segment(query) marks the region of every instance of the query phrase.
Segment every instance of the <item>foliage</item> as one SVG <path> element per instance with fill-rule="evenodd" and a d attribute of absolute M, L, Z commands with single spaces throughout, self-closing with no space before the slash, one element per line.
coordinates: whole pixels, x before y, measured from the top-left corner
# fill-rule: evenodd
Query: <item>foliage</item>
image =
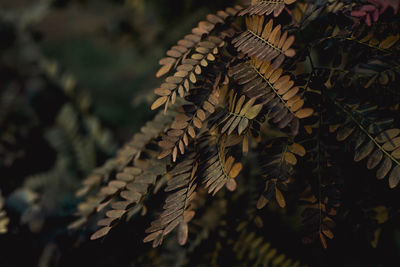
<path fill-rule="evenodd" d="M 1 122 L 12 123 L 1 135 L 3 165 L 13 165 L 25 149 L 18 149 L 17 138 L 27 138 L 32 130 L 38 128 L 57 156 L 45 173 L 25 176 L 23 184 L 5 193 L 11 206 L 29 198 L 26 210 L 21 213 L 21 222 L 28 222 L 31 232 L 40 232 L 48 217 L 62 211 L 59 186 L 69 194 L 76 189 L 74 201 L 77 207 L 74 220 L 68 219 L 69 239 L 81 252 L 63 254 L 63 243 L 54 240 L 47 245 L 42 257 L 48 266 L 57 254 L 61 254 L 56 262 L 61 266 L 70 264 L 69 255 L 83 255 L 84 265 L 115 266 L 224 266 L 230 264 L 238 266 L 388 266 L 400 256 L 393 234 L 399 231 L 400 129 L 398 80 L 400 71 L 399 1 L 254 0 L 249 3 L 226 8 L 209 15 L 167 51 L 155 76 L 163 80 L 155 90 L 150 110 L 160 110 L 111 157 L 97 167 L 97 157 L 103 159 L 113 153 L 115 147 L 109 134 L 89 110 L 86 96 L 75 90 L 74 80 L 39 54 L 34 61 L 44 85 L 51 84 L 63 97 L 45 128 L 39 127 L 43 120 L 37 110 L 27 105 L 22 105 L 26 110 L 5 106 Z M 3 102 L 9 104 L 19 88 L 10 82 L 4 84 Z M 13 126 L 18 120 L 7 120 L 9 111 L 22 111 L 26 124 Z M 0 232 L 5 232 L 10 221 L 0 209 Z M 22 72 L 23 81 L 37 75 L 32 69 L 32 62 L 22 62 L 31 68 L 28 74 Z M 126 1 L 126 5 L 145 10 L 145 4 L 140 1 Z M 81 185 L 77 187 L 77 177 L 84 177 Z M 96 252 L 87 253 L 93 245 Z"/>

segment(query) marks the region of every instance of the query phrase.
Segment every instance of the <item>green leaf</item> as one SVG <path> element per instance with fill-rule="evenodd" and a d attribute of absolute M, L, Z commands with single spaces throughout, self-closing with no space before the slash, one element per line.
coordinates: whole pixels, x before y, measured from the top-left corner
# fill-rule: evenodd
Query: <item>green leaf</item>
<path fill-rule="evenodd" d="M 249 119 L 253 119 L 258 115 L 261 110 L 263 106 L 262 104 L 258 104 L 253 106 L 246 112 L 245 117 Z"/>

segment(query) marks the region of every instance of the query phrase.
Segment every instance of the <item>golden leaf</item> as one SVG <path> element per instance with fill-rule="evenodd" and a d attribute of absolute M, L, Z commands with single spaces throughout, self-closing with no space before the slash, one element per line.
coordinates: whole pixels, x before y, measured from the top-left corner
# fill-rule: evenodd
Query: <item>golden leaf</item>
<path fill-rule="evenodd" d="M 280 207 L 283 208 L 286 206 L 286 202 L 284 197 L 280 190 L 276 187 L 275 186 L 276 200 L 277 202 Z"/>
<path fill-rule="evenodd" d="M 294 154 L 290 152 L 286 152 L 284 155 L 285 160 L 288 164 L 295 165 L 297 164 L 297 159 Z"/>
<path fill-rule="evenodd" d="M 295 154 L 302 157 L 305 156 L 306 152 L 305 148 L 301 145 L 297 143 L 294 143 L 288 147 L 289 150 Z"/>
<path fill-rule="evenodd" d="M 158 78 L 163 76 L 170 71 L 173 65 L 174 64 L 168 64 L 164 65 L 160 68 L 156 74 L 157 79 Z"/>
<path fill-rule="evenodd" d="M 300 110 L 299 110 L 295 113 L 296 117 L 298 117 L 300 119 L 306 118 L 312 115 L 313 113 L 314 112 L 312 108 L 305 108 Z"/>
<path fill-rule="evenodd" d="M 166 102 L 168 97 L 166 96 L 162 96 L 155 100 L 151 107 L 151 110 L 154 110 L 158 108 Z"/>
<path fill-rule="evenodd" d="M 93 240 L 100 238 L 108 234 L 108 233 L 111 229 L 111 227 L 109 226 L 105 226 L 107 227 L 104 227 L 97 231 L 93 234 L 91 235 L 90 239 Z"/>
<path fill-rule="evenodd" d="M 242 164 L 240 163 L 235 163 L 231 169 L 229 173 L 229 176 L 232 178 L 236 178 L 242 169 Z"/>
<path fill-rule="evenodd" d="M 258 115 L 261 110 L 263 106 L 264 105 L 258 104 L 253 106 L 246 112 L 245 117 L 249 119 L 253 119 Z"/>

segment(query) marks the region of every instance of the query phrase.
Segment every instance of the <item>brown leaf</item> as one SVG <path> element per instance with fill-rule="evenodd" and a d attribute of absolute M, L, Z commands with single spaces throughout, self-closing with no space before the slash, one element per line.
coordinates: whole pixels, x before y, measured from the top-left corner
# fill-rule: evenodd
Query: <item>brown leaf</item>
<path fill-rule="evenodd" d="M 381 150 L 377 149 L 372 153 L 368 159 L 367 164 L 367 168 L 370 169 L 370 170 L 375 168 L 381 161 L 383 157 L 383 152 Z"/>
<path fill-rule="evenodd" d="M 183 130 L 179 129 L 172 129 L 167 132 L 168 136 L 172 136 L 177 137 L 181 136 L 184 132 Z"/>
<path fill-rule="evenodd" d="M 226 132 L 233 122 L 234 121 L 236 117 L 232 116 L 224 125 L 222 129 L 221 128 L 221 133 L 222 133 Z"/>
<path fill-rule="evenodd" d="M 284 208 L 286 206 L 286 202 L 284 197 L 280 190 L 276 187 L 275 188 L 276 196 L 276 200 L 278 204 L 281 208 Z"/>
<path fill-rule="evenodd" d="M 146 238 L 142 241 L 145 243 L 155 240 L 158 236 L 162 235 L 162 230 L 161 230 L 154 232 L 145 237 Z"/>
<path fill-rule="evenodd" d="M 241 117 L 234 117 L 233 116 L 234 120 L 231 125 L 228 131 L 228 135 L 230 135 L 236 128 L 242 119 Z"/>
<path fill-rule="evenodd" d="M 400 36 L 398 35 L 392 36 L 394 35 L 390 36 L 389 36 L 383 41 L 379 44 L 379 48 L 383 49 L 387 49 L 390 48 L 399 40 Z"/>
<path fill-rule="evenodd" d="M 400 129 L 389 129 L 379 134 L 375 139 L 376 141 L 380 143 L 384 143 L 394 138 L 398 135 L 400 134 Z"/>
<path fill-rule="evenodd" d="M 163 88 L 158 88 L 154 90 L 154 93 L 160 96 L 169 96 L 171 93 L 171 91 L 167 89 Z"/>
<path fill-rule="evenodd" d="M 173 64 L 177 61 L 176 60 L 175 58 L 167 57 L 165 58 L 163 58 L 159 60 L 159 64 L 162 65 Z"/>
<path fill-rule="evenodd" d="M 297 159 L 294 154 L 290 152 L 286 152 L 284 156 L 285 160 L 288 164 L 295 165 L 297 164 Z"/>
<path fill-rule="evenodd" d="M 352 134 L 356 127 L 352 125 L 346 125 L 342 127 L 337 133 L 336 139 L 339 141 L 343 141 L 349 137 Z"/>
<path fill-rule="evenodd" d="M 289 36 L 286 40 L 282 47 L 282 51 L 284 51 L 284 52 L 289 49 L 294 42 L 295 38 L 293 35 L 291 36 Z"/>
<path fill-rule="evenodd" d="M 195 74 L 192 72 L 191 74 L 190 72 L 189 78 L 192 83 L 195 84 L 197 81 Z"/>
<path fill-rule="evenodd" d="M 176 121 L 188 121 L 192 118 L 183 113 L 179 113 L 175 118 Z"/>
<path fill-rule="evenodd" d="M 176 162 L 177 157 L 178 153 L 178 148 L 175 146 L 173 149 L 172 156 L 173 162 Z"/>
<path fill-rule="evenodd" d="M 301 157 L 305 156 L 306 152 L 305 148 L 301 145 L 297 143 L 294 143 L 288 147 L 289 150 L 295 154 Z"/>
<path fill-rule="evenodd" d="M 238 129 L 238 133 L 240 136 L 247 127 L 249 122 L 247 118 L 242 118 L 239 124 Z"/>
<path fill-rule="evenodd" d="M 185 222 L 181 222 L 179 225 L 177 233 L 178 235 L 178 244 L 182 246 L 186 244 L 188 237 L 188 224 Z"/>
<path fill-rule="evenodd" d="M 168 50 L 166 54 L 167 56 L 175 58 L 179 58 L 182 54 L 182 53 L 176 50 L 171 50 L 173 49 L 169 50 Z"/>
<path fill-rule="evenodd" d="M 304 104 L 304 100 L 303 99 L 299 99 L 299 100 L 295 102 L 291 105 L 289 105 L 291 111 L 294 112 L 295 112 L 302 108 Z M 288 101 L 287 103 L 289 103 Z"/>
<path fill-rule="evenodd" d="M 128 190 L 124 190 L 126 191 L 122 191 L 120 194 L 121 197 L 132 202 L 137 202 L 141 199 L 142 195 L 140 193 Z"/>
<path fill-rule="evenodd" d="M 248 136 L 246 134 L 243 139 L 242 150 L 243 155 L 247 155 L 248 154 L 249 146 Z"/>
<path fill-rule="evenodd" d="M 257 202 L 257 209 L 261 209 L 267 205 L 269 201 L 269 200 L 262 195 L 262 197 L 261 195 Z"/>
<path fill-rule="evenodd" d="M 391 188 L 395 188 L 398 184 L 400 180 L 400 165 L 397 165 L 392 171 L 389 178 L 389 187 Z"/>
<path fill-rule="evenodd" d="M 242 108 L 243 104 L 245 100 L 245 96 L 243 94 L 236 103 L 236 105 L 234 113 L 239 114 Z"/>
<path fill-rule="evenodd" d="M 236 178 L 242 169 L 242 164 L 240 163 L 235 163 L 231 169 L 229 173 L 230 178 Z"/>
<path fill-rule="evenodd" d="M 203 108 L 210 113 L 214 113 L 215 112 L 215 108 L 214 107 L 210 102 L 206 101 L 205 101 L 203 105 Z"/>
<path fill-rule="evenodd" d="M 154 102 L 151 107 L 151 110 L 154 110 L 158 108 L 166 102 L 168 97 L 167 96 L 163 96 L 161 97 L 160 97 L 156 100 Z"/>
<path fill-rule="evenodd" d="M 370 141 L 365 145 L 364 145 L 360 148 L 356 150 L 354 158 L 354 161 L 358 162 L 362 160 L 372 153 L 373 150 L 375 146 L 373 142 L 371 141 Z"/>
<path fill-rule="evenodd" d="M 164 140 L 160 141 L 159 140 L 158 144 L 161 148 L 165 149 L 165 150 L 173 148 L 175 145 L 174 143 Z"/>
<path fill-rule="evenodd" d="M 334 235 L 330 229 L 322 229 L 323 234 L 329 238 L 329 239 L 333 239 Z"/>
<path fill-rule="evenodd" d="M 183 155 L 185 151 L 185 147 L 183 142 L 181 139 L 179 142 L 179 149 L 181 154 Z"/>
<path fill-rule="evenodd" d="M 400 159 L 400 148 L 398 148 L 391 153 L 392 157 L 394 157 L 396 159 Z"/>
<path fill-rule="evenodd" d="M 162 77 L 163 76 L 170 71 L 173 65 L 174 64 L 168 64 L 164 65 L 157 71 L 156 76 L 158 78 Z"/>
<path fill-rule="evenodd" d="M 295 56 L 296 53 L 294 49 L 290 49 L 286 50 L 284 54 L 288 57 L 291 57 Z"/>
<path fill-rule="evenodd" d="M 198 118 L 202 121 L 204 121 L 206 119 L 206 115 L 204 111 L 202 109 L 198 109 L 196 114 Z"/>
<path fill-rule="evenodd" d="M 241 110 L 239 114 L 240 116 L 244 116 L 247 112 L 253 105 L 256 100 L 256 98 L 253 98 L 251 99 L 247 102 L 246 103 Z"/>
<path fill-rule="evenodd" d="M 179 85 L 178 90 L 179 96 L 183 98 L 185 94 L 185 93 L 184 89 L 182 85 Z"/>
<path fill-rule="evenodd" d="M 181 130 L 187 127 L 188 126 L 188 122 L 184 121 L 178 121 L 176 120 L 172 123 L 171 128 L 174 129 Z"/>
<path fill-rule="evenodd" d="M 400 137 L 396 137 L 398 138 L 395 138 L 386 142 L 382 147 L 387 151 L 392 151 L 398 148 L 399 146 L 400 148 Z"/>
<path fill-rule="evenodd" d="M 162 159 L 169 155 L 172 151 L 172 149 L 167 149 L 169 150 L 164 150 L 158 155 L 158 159 Z"/>
<path fill-rule="evenodd" d="M 269 82 L 272 84 L 273 84 L 280 78 L 283 71 L 282 69 L 278 69 L 276 70 L 275 70 L 269 78 Z"/>
<path fill-rule="evenodd" d="M 196 117 L 194 119 L 193 117 L 193 122 L 194 126 L 198 128 L 199 129 L 203 128 L 202 127 L 202 123 L 201 120 Z"/>
<path fill-rule="evenodd" d="M 123 216 L 126 212 L 126 210 L 110 210 L 106 212 L 106 216 L 110 218 L 119 218 Z"/>
<path fill-rule="evenodd" d="M 227 189 L 232 192 L 236 190 L 237 186 L 237 181 L 236 183 L 235 179 L 228 179 L 227 183 L 226 184 Z"/>
<path fill-rule="evenodd" d="M 108 234 L 111 229 L 111 227 L 109 226 L 105 226 L 107 227 L 104 227 L 97 231 L 93 234 L 91 235 L 90 239 L 93 240 L 100 238 Z"/>
<path fill-rule="evenodd" d="M 288 100 L 290 99 L 298 93 L 299 89 L 299 87 L 294 87 L 287 92 L 287 93 L 282 96 L 283 101 L 284 100 Z"/>
<path fill-rule="evenodd" d="M 192 210 L 188 210 L 190 211 L 185 211 L 184 214 L 184 222 L 186 222 L 186 223 L 190 221 L 194 218 L 195 214 L 196 213 Z"/>
<path fill-rule="evenodd" d="M 183 141 L 186 147 L 187 145 L 188 147 L 189 141 L 186 133 L 184 133 L 183 137 Z"/>
<path fill-rule="evenodd" d="M 320 231 L 319 235 L 321 243 L 322 244 L 324 249 L 327 249 L 327 243 L 325 238 L 321 232 Z"/>
<path fill-rule="evenodd" d="M 246 118 L 250 119 L 254 119 L 259 113 L 261 110 L 263 106 L 260 104 L 259 104 L 252 106 L 246 113 L 246 115 L 245 113 Z"/>
<path fill-rule="evenodd" d="M 384 161 L 381 164 L 377 172 L 376 177 L 379 179 L 383 179 L 389 172 L 392 167 L 392 160 L 390 158 L 386 157 L 385 157 Z"/>
<path fill-rule="evenodd" d="M 312 108 L 305 108 L 300 110 L 299 110 L 295 113 L 296 117 L 298 117 L 300 119 L 306 118 L 312 115 L 313 113 L 314 112 Z"/>
<path fill-rule="evenodd" d="M 194 128 L 191 126 L 188 127 L 188 132 L 191 137 L 194 138 L 196 137 L 196 134 Z"/>

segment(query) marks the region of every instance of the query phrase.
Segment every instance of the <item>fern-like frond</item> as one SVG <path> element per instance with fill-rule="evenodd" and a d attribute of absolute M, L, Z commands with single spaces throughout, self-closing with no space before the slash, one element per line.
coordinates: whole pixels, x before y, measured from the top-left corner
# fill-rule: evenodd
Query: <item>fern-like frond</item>
<path fill-rule="evenodd" d="M 303 108 L 304 101 L 299 93 L 299 87 L 294 86 L 294 82 L 289 75 L 283 75 L 283 71 L 281 68 L 274 70 L 270 62 L 263 62 L 257 59 L 253 59 L 247 62 L 240 63 L 232 68 L 230 73 L 238 84 L 243 86 L 242 91 L 247 95 L 252 98 L 258 97 L 266 110 L 270 119 L 282 129 L 290 125 L 292 134 L 297 135 L 299 124 L 299 120 L 311 116 L 314 111 L 310 108 Z"/>
<path fill-rule="evenodd" d="M 187 223 L 194 217 L 195 213 L 192 209 L 191 202 L 196 195 L 196 190 L 198 182 L 197 175 L 197 170 L 198 164 L 194 154 L 185 157 L 182 162 L 178 163 L 168 174 L 169 178 L 165 190 L 167 192 L 171 192 L 166 199 L 163 207 L 164 209 L 158 219 L 152 222 L 150 227 L 145 232 L 150 234 L 144 239 L 144 242 L 148 242 L 153 241 L 153 248 L 161 245 L 164 237 L 178 226 L 178 241 L 180 245 L 184 245 L 186 243 L 188 236 L 188 227 Z"/>
<path fill-rule="evenodd" d="M 390 90 L 387 85 L 392 82 L 396 81 L 400 76 L 400 66 L 397 61 L 393 61 L 391 57 L 376 58 L 368 61 L 368 62 L 357 65 L 354 69 L 355 74 L 360 78 L 361 82 L 363 82 L 363 78 L 366 78 L 366 82 L 363 84 L 364 88 L 368 88 L 375 83 L 379 86 L 384 86 L 384 90 Z M 393 95 L 399 95 L 399 92 L 393 91 Z"/>
<path fill-rule="evenodd" d="M 235 35 L 235 31 L 233 27 L 228 27 L 221 31 L 216 35 L 209 35 L 205 40 L 198 43 L 193 51 L 187 54 L 182 60 L 176 70 L 177 70 L 174 74 L 166 78 L 160 88 L 155 89 L 155 94 L 159 96 L 152 104 L 151 109 L 156 109 L 164 105 L 164 110 L 166 111 L 170 103 L 174 104 L 177 96 L 182 97 L 195 85 L 196 85 L 204 74 L 203 68 L 207 68 L 211 62 L 221 62 L 217 58 L 221 55 L 223 48 L 226 44 L 225 39 L 231 38 Z"/>
<path fill-rule="evenodd" d="M 220 132 L 222 134 L 226 133 L 230 135 L 237 129 L 238 136 L 243 134 L 253 123 L 257 123 L 256 119 L 260 112 L 263 106 L 262 104 L 256 104 L 256 98 L 252 98 L 246 101 L 246 97 L 243 95 L 239 97 L 234 91 L 230 91 L 229 95 L 228 106 L 228 110 L 224 109 L 220 111 L 220 114 L 217 114 L 217 118 L 219 118 L 215 123 L 221 128 Z"/>
<path fill-rule="evenodd" d="M 335 177 L 334 171 L 328 168 L 322 171 L 325 177 L 325 183 L 320 185 L 318 189 L 318 195 L 311 194 L 311 187 L 307 188 L 300 200 L 306 208 L 304 210 L 301 215 L 303 219 L 303 224 L 307 233 L 303 239 L 303 243 L 309 244 L 319 239 L 322 245 L 326 250 L 327 246 L 327 239 L 334 239 L 333 229 L 337 226 L 334 220 L 337 214 L 337 210 L 340 206 L 340 189 L 339 191 L 340 184 L 335 183 L 337 179 L 326 179 L 326 176 Z"/>
<path fill-rule="evenodd" d="M 284 61 L 286 57 L 293 57 L 296 53 L 294 49 L 290 48 L 295 40 L 294 36 L 289 36 L 287 30 L 282 34 L 280 25 L 273 27 L 274 22 L 271 18 L 264 27 L 264 16 L 254 16 L 252 17 L 246 17 L 247 30 L 237 37 L 232 42 L 237 50 L 257 59 L 266 62 L 271 61 L 273 69 L 277 69 Z"/>
<path fill-rule="evenodd" d="M 256 15 L 260 16 L 264 15 L 269 16 L 267 15 L 273 14 L 274 17 L 278 17 L 284 9 L 285 5 L 289 5 L 295 2 L 297 0 L 252 0 L 252 2 L 250 6 L 239 13 L 240 16 L 247 15 Z"/>
<path fill-rule="evenodd" d="M 163 105 L 165 106 L 165 110 L 167 110 L 169 103 L 174 104 L 177 96 L 184 97 L 186 92 L 189 92 L 192 86 L 197 83 L 198 80 L 197 75 L 201 75 L 202 71 L 202 67 L 207 67 L 210 61 L 215 61 L 215 55 L 219 53 L 220 49 L 224 46 L 225 42 L 218 37 L 210 36 L 207 41 L 199 43 L 198 49 L 196 51 L 197 53 L 192 54 L 190 57 L 183 60 L 181 65 L 177 68 L 177 72 L 173 76 L 167 77 L 161 87 L 155 90 L 155 94 L 159 96 L 154 102 L 151 107 L 152 110 L 156 109 Z"/>
<path fill-rule="evenodd" d="M 258 236 L 255 232 L 248 232 L 246 228 L 248 222 L 243 222 L 238 226 L 238 230 L 241 231 L 238 240 L 234 241 L 233 251 L 235 252 L 237 259 L 245 266 L 259 266 L 294 267 L 307 266 L 301 264 L 300 261 L 291 259 L 286 254 L 280 253 L 277 249 L 273 248 L 270 242 L 266 242 L 262 236 Z"/>
<path fill-rule="evenodd" d="M 104 236 L 123 218 L 128 217 L 128 218 L 140 211 L 145 197 L 149 192 L 150 186 L 155 185 L 158 177 L 166 173 L 166 165 L 164 162 L 157 160 L 158 151 L 148 148 L 140 153 L 147 156 L 135 159 L 132 165 L 124 168 L 123 172 L 118 173 L 115 180 L 110 181 L 106 186 L 102 187 L 98 195 L 100 201 L 97 205 L 96 211 L 99 212 L 108 207 L 110 207 L 106 213 L 106 218 L 99 220 L 97 224 L 102 227 L 90 237 L 93 239 L 97 239 Z M 151 147 L 156 146 L 153 143 Z"/>
<path fill-rule="evenodd" d="M 93 170 L 91 174 L 84 180 L 81 188 L 76 192 L 77 196 L 86 196 L 86 200 L 79 204 L 77 214 L 80 218 L 69 226 L 71 228 L 77 228 L 88 222 L 92 215 L 95 214 L 109 204 L 109 201 L 119 196 L 130 183 L 140 183 L 140 180 L 133 181 L 133 178 L 144 174 L 142 166 L 149 169 L 149 166 L 142 165 L 152 161 L 155 165 L 156 176 L 163 173 L 159 171 L 163 163 L 157 161 L 155 153 L 159 153 L 159 151 L 153 151 L 147 147 L 155 138 L 159 136 L 172 121 L 176 112 L 170 111 L 165 115 L 160 113 L 155 116 L 154 119 L 148 122 L 142 127 L 140 132 L 134 135 L 133 138 L 118 151 L 116 157 L 106 161 L 104 165 Z M 152 155 L 150 159 L 140 160 L 145 153 Z M 139 191 L 144 194 L 143 190 L 147 190 L 146 186 Z M 132 202 L 136 199 L 131 199 Z M 110 220 L 112 222 L 117 220 Z"/>
<path fill-rule="evenodd" d="M 278 205 L 283 208 L 287 205 L 284 197 L 281 191 L 287 191 L 287 187 L 294 172 L 294 166 L 298 163 L 297 156 L 304 157 L 306 152 L 303 146 L 290 140 L 289 138 L 280 138 L 272 141 L 265 146 L 260 155 L 260 165 L 262 169 L 262 177 L 267 180 L 266 183 L 264 192 L 260 197 L 257 203 L 257 208 L 260 209 L 269 203 L 273 199 L 277 200 Z"/>
<path fill-rule="evenodd" d="M 229 155 L 226 151 L 226 137 L 204 135 L 200 141 L 199 147 L 200 151 L 200 176 L 202 181 L 208 190 L 208 193 L 212 193 L 214 196 L 225 184 L 230 191 L 235 190 L 237 185 L 235 179 L 242 169 L 242 164 L 236 161 L 234 157 Z"/>
<path fill-rule="evenodd" d="M 95 168 L 92 172 L 82 183 L 82 187 L 77 190 L 76 195 L 80 197 L 87 195 L 91 190 L 95 190 L 99 186 L 107 184 L 107 183 L 114 178 L 112 176 L 113 172 L 121 172 L 135 157 L 139 156 L 141 152 L 150 141 L 158 136 L 172 121 L 176 112 L 171 111 L 166 114 L 158 113 L 152 120 L 147 122 L 141 129 L 140 132 L 133 135 L 132 139 L 119 149 L 115 157 L 107 160 L 102 166 Z"/>
<path fill-rule="evenodd" d="M 362 160 L 368 157 L 367 166 L 368 170 L 378 168 L 376 175 L 377 179 L 384 179 L 390 172 L 389 179 L 389 187 L 392 188 L 396 187 L 400 181 L 400 129 L 393 127 L 393 119 L 377 119 L 377 107 L 369 104 L 360 105 L 358 104 L 351 105 L 335 100 L 335 104 L 339 107 L 340 111 L 345 113 L 346 117 L 346 121 L 341 124 L 339 128 L 335 127 L 332 129 L 337 131 L 336 137 L 338 141 L 343 141 L 351 137 L 354 141 L 355 154 L 354 159 L 357 162 Z"/>
<path fill-rule="evenodd" d="M 159 70 L 156 75 L 157 77 L 161 77 L 177 67 L 188 55 L 196 47 L 203 47 L 197 50 L 203 50 L 207 48 L 201 45 L 200 46 L 200 42 L 214 30 L 217 25 L 226 23 L 226 20 L 237 15 L 238 11 L 239 11 L 243 8 L 239 6 L 233 7 L 235 8 L 229 7 L 227 9 L 218 11 L 216 14 L 211 14 L 207 15 L 207 20 L 199 22 L 197 27 L 192 29 L 192 33 L 187 35 L 174 46 L 169 50 L 167 52 L 167 57 L 160 59 L 159 64 L 163 66 Z M 180 69 L 189 69 L 189 65 L 184 67 L 180 67 Z"/>
<path fill-rule="evenodd" d="M 193 104 L 184 105 L 180 107 L 181 112 L 176 117 L 169 130 L 162 136 L 162 140 L 159 142 L 159 146 L 163 149 L 159 156 L 160 159 L 172 154 L 172 159 L 174 163 L 177 159 L 178 151 L 183 155 L 185 153 L 185 149 L 189 144 L 189 136 L 193 139 L 196 138 L 198 131 L 202 128 L 204 123 L 210 114 L 215 113 L 215 107 L 218 103 L 219 93 L 218 89 L 213 90 L 209 88 L 198 87 L 200 88 L 192 89 L 192 98 L 188 97 L 188 98 Z"/>
<path fill-rule="evenodd" d="M 364 36 L 359 36 L 363 34 L 359 32 L 357 32 L 353 33 L 350 37 L 346 37 L 345 40 L 349 41 L 354 42 L 360 45 L 366 46 L 374 50 L 376 50 L 385 53 L 390 53 L 395 51 L 399 48 L 400 42 L 399 44 L 400 36 L 400 35 L 388 35 L 383 39 L 379 37 L 376 36 L 376 30 L 371 30 Z"/>

